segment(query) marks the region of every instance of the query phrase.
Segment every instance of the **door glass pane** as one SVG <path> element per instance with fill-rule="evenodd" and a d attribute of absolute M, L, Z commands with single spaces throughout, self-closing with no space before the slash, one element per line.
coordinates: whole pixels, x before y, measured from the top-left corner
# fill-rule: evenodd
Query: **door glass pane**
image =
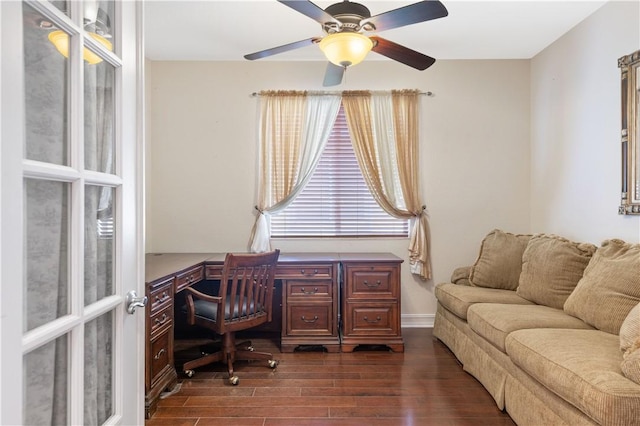
<path fill-rule="evenodd" d="M 84 370 L 84 425 L 102 425 L 113 413 L 113 382 L 112 378 L 113 360 L 113 312 L 109 312 L 85 324 L 85 331 L 84 335 L 85 343 Z"/>
<path fill-rule="evenodd" d="M 24 357 L 23 369 L 24 387 L 23 417 L 25 425 L 60 425 L 69 424 L 67 420 L 68 416 L 67 410 L 68 404 L 68 341 L 67 336 L 63 335 L 55 340 L 44 345 L 28 353 Z"/>
<path fill-rule="evenodd" d="M 115 68 L 104 60 L 96 64 L 85 63 L 85 84 L 84 107 L 85 129 L 85 169 L 113 174 L 115 170 L 114 163 L 114 146 L 115 142 L 114 125 L 114 94 Z"/>
<path fill-rule="evenodd" d="M 68 16 L 69 16 L 67 1 L 63 0 L 50 0 L 48 1 L 52 4 L 57 8 Z"/>
<path fill-rule="evenodd" d="M 24 252 L 26 271 L 24 289 L 24 317 L 23 330 L 28 331 L 45 324 L 69 313 L 68 293 L 69 283 L 68 269 L 69 235 L 69 183 L 31 179 L 25 179 L 24 193 L 25 207 L 24 229 L 25 237 Z"/>
<path fill-rule="evenodd" d="M 27 4 L 23 3 L 24 62 L 25 72 L 24 80 L 25 90 L 26 121 L 25 130 L 26 138 L 24 158 L 62 165 L 68 165 L 69 160 L 68 149 L 68 86 L 69 74 L 68 59 L 58 52 L 48 37 L 56 28 L 45 29 L 41 28 L 42 22 L 50 22 Z"/>
<path fill-rule="evenodd" d="M 85 2 L 84 12 L 85 16 L 85 24 L 84 28 L 92 38 L 93 37 L 106 47 L 110 51 L 114 50 L 116 39 L 114 30 L 113 19 L 115 15 L 115 2 L 112 0 L 104 0 L 100 1 L 93 1 Z"/>
<path fill-rule="evenodd" d="M 85 192 L 85 252 L 84 256 L 85 284 L 85 306 L 97 301 L 103 298 L 114 294 L 113 277 L 114 224 L 113 209 L 113 197 L 114 189 L 110 187 L 87 185 Z"/>

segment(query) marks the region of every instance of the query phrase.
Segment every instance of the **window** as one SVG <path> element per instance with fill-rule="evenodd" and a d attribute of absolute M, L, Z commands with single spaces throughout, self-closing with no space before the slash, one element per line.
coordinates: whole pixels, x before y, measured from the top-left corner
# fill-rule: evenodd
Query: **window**
<path fill-rule="evenodd" d="M 341 107 L 329 138 L 318 165 L 307 185 L 291 205 L 281 212 L 271 216 L 271 237 L 407 237 L 408 233 L 408 220 L 398 219 L 392 217 L 382 210 L 369 191 L 362 175 L 353 150 L 344 111 Z"/>

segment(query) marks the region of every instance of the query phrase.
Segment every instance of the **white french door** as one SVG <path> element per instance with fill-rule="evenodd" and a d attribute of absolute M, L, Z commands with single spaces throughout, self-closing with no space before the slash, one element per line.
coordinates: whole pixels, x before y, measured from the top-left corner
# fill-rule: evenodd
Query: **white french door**
<path fill-rule="evenodd" d="M 128 315 L 124 300 L 129 289 L 144 294 L 142 223 L 142 26 L 142 2 L 106 0 L 30 0 L 0 2 L 1 35 L 0 66 L 2 104 L 0 111 L 1 148 L 0 245 L 0 424 L 63 425 L 142 424 L 144 412 L 144 309 Z"/>

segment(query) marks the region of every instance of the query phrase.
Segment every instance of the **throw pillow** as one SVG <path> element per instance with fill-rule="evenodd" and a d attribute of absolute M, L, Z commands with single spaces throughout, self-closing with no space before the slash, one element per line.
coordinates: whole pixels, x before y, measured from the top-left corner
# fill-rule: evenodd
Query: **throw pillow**
<path fill-rule="evenodd" d="M 522 269 L 517 290 L 518 295 L 537 304 L 562 309 L 567 298 L 572 292 L 583 275 L 584 271 L 597 247 L 587 243 L 576 243 L 555 235 L 538 234 L 531 237 L 523 254 Z"/>
<path fill-rule="evenodd" d="M 522 266 L 522 255 L 526 247 L 531 235 L 512 234 L 497 229 L 490 232 L 482 241 L 479 256 L 472 267 L 469 279 L 472 286 L 503 289 L 514 290 L 518 287 L 519 278 Z"/>
<path fill-rule="evenodd" d="M 625 377 L 635 382 L 636 383 L 640 384 L 640 338 L 632 347 L 631 350 L 628 354 L 623 360 L 621 364 L 621 369 Z"/>
<path fill-rule="evenodd" d="M 640 302 L 630 311 L 620 328 L 620 348 L 623 353 L 623 356 L 627 357 L 627 353 L 636 342 L 640 342 Z"/>
<path fill-rule="evenodd" d="M 584 272 L 584 276 L 564 304 L 564 310 L 569 314 L 577 317 L 600 330 L 619 335 L 621 325 L 633 307 L 640 302 L 640 244 L 629 244 L 617 239 L 605 241 L 596 251 Z"/>

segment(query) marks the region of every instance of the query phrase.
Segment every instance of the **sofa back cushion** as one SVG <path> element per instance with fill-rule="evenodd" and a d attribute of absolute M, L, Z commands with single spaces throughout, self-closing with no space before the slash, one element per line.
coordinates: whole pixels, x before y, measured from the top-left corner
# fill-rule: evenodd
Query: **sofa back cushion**
<path fill-rule="evenodd" d="M 496 229 L 490 232 L 482 241 L 479 255 L 471 269 L 469 280 L 472 286 L 503 289 L 514 290 L 518 287 L 520 273 L 522 266 L 522 255 L 526 247 L 531 235 L 513 234 Z"/>
<path fill-rule="evenodd" d="M 597 248 L 592 244 L 572 242 L 559 236 L 540 234 L 532 236 L 523 254 L 522 269 L 517 290 L 518 295 L 535 303 L 563 310 L 564 303 L 582 277 L 585 269 Z"/>
<path fill-rule="evenodd" d="M 564 310 L 568 313 L 577 317 L 600 330 L 619 335 L 621 325 L 633 307 L 640 302 L 640 248 L 640 244 L 629 244 L 617 239 L 604 241 L 596 251 L 588 265 L 585 269 L 583 278 L 579 281 L 575 289 L 567 299 L 564 305 Z"/>

